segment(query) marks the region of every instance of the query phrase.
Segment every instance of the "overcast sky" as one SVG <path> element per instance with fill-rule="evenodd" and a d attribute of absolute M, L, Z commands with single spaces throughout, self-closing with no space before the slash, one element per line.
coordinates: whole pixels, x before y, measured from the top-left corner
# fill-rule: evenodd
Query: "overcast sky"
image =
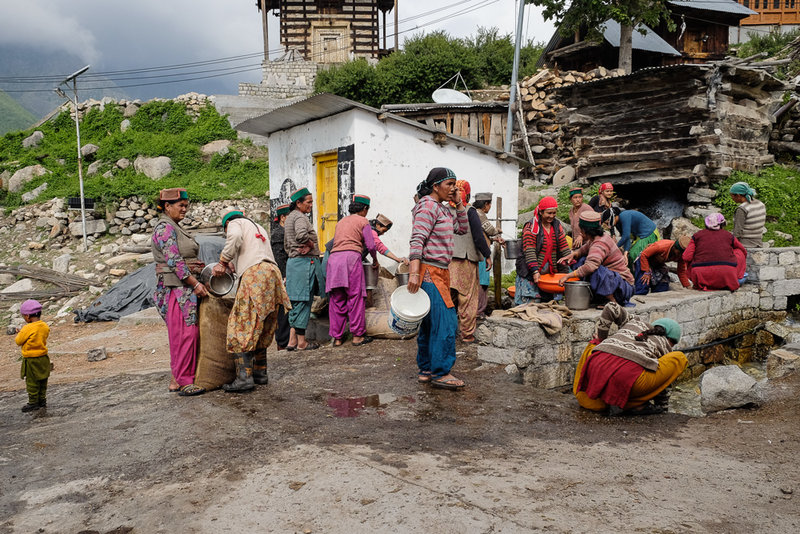
<path fill-rule="evenodd" d="M 259 82 L 260 78 L 258 53 L 264 51 L 260 15 L 253 0 L 139 0 L 132 2 L 117 0 L 3 0 L 0 4 L 0 44 L 30 45 L 46 51 L 57 50 L 71 52 L 93 67 L 89 73 L 95 73 L 183 64 L 238 56 L 253 55 L 239 60 L 186 69 L 180 78 L 198 78 L 218 73 L 198 72 L 227 67 L 238 72 L 223 77 L 164 84 L 165 78 L 141 78 L 117 82 L 120 86 L 147 83 L 155 85 L 127 89 L 132 93 L 171 97 L 190 91 L 237 94 L 237 81 Z M 499 28 L 501 33 L 515 33 L 516 0 L 399 0 L 400 39 L 424 31 L 444 30 L 451 35 L 464 37 L 474 35 L 478 26 Z M 527 6 L 523 34 L 525 40 L 548 41 L 553 31 L 553 23 L 543 21 L 538 8 Z M 270 13 L 270 49 L 279 54 L 278 19 Z M 64 65 L 63 71 L 52 75 L 68 75 L 84 65 Z M 179 72 L 173 70 L 149 73 L 159 75 Z M 390 13 L 387 19 L 391 25 L 394 16 Z M 18 73 L 0 73 L 4 77 Z"/>

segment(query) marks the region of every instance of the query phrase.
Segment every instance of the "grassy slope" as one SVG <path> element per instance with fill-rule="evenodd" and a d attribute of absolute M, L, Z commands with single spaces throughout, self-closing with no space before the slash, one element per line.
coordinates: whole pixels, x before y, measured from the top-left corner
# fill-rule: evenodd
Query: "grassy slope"
<path fill-rule="evenodd" d="M 100 147 L 93 159 L 85 161 L 85 170 L 95 159 L 103 162 L 97 174 L 85 178 L 85 191 L 87 196 L 106 202 L 133 195 L 155 196 L 159 189 L 171 187 L 186 187 L 193 199 L 204 201 L 265 195 L 268 189 L 268 164 L 266 151 L 236 140 L 236 133 L 212 105 L 205 107 L 196 118 L 187 115 L 185 106 L 181 103 L 152 101 L 142 106 L 137 114 L 130 118 L 131 127 L 123 133 L 119 127 L 124 118 L 116 106 L 107 106 L 103 112 L 94 109 L 81 120 L 81 144 L 94 144 Z M 0 139 L 0 171 L 14 172 L 19 168 L 39 163 L 52 172 L 26 184 L 23 193 L 47 181 L 49 187 L 36 201 L 41 201 L 54 197 L 76 196 L 78 192 L 77 166 L 74 123 L 68 113 L 63 113 L 38 128 L 46 135 L 37 148 L 23 149 L 21 142 L 31 131 L 10 132 Z M 140 155 L 148 157 L 167 156 L 171 158 L 172 172 L 160 180 L 155 181 L 136 173 L 132 165 L 124 170 L 113 167 L 123 157 L 132 162 Z M 224 155 L 202 156 L 200 149 L 205 143 L 220 139 L 233 140 L 230 151 Z M 8 209 L 20 205 L 21 193 L 0 192 L 0 204 Z M 101 176 L 110 170 L 114 176 Z"/>
<path fill-rule="evenodd" d="M 29 127 L 37 121 L 34 115 L 28 111 L 19 104 L 6 93 L 0 90 L 0 136 L 9 132 Z"/>

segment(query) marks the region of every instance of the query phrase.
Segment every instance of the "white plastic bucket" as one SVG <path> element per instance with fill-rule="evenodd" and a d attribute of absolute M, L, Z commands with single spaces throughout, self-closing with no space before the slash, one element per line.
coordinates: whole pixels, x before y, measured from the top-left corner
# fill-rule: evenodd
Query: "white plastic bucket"
<path fill-rule="evenodd" d="M 388 319 L 388 324 L 393 331 L 403 336 L 415 334 L 419 328 L 421 322 L 430 310 L 430 300 L 427 294 L 421 289 L 412 295 L 408 290 L 406 286 L 399 286 L 392 294 L 390 300 L 390 315 Z"/>

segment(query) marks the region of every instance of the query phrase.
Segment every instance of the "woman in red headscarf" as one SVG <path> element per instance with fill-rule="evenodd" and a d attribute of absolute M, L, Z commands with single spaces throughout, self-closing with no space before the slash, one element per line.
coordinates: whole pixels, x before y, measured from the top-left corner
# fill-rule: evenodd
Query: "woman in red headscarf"
<path fill-rule="evenodd" d="M 471 343 L 475 342 L 474 334 L 477 324 L 477 320 L 480 289 L 478 267 L 481 260 L 486 260 L 487 270 L 491 268 L 490 250 L 486 241 L 479 216 L 476 209 L 468 204 L 471 190 L 470 184 L 465 180 L 456 180 L 456 186 L 461 193 L 462 204 L 467 208 L 467 217 L 469 225 L 469 231 L 462 235 L 454 235 L 454 246 L 452 260 L 449 267 L 451 296 L 457 308 L 459 332 L 462 342 Z M 451 212 L 455 217 L 456 213 L 455 203 L 451 201 Z"/>
<path fill-rule="evenodd" d="M 532 301 L 538 301 L 542 299 L 550 300 L 553 295 L 541 291 L 537 285 L 542 274 L 554 274 L 558 272 L 569 272 L 568 266 L 563 263 L 559 264 L 558 260 L 569 255 L 570 249 L 562 223 L 556 218 L 557 202 L 554 197 L 542 197 L 534 212 L 533 218 L 523 226 L 522 237 L 523 257 L 517 259 L 516 265 L 517 278 L 515 298 L 515 304 L 519 305 Z"/>

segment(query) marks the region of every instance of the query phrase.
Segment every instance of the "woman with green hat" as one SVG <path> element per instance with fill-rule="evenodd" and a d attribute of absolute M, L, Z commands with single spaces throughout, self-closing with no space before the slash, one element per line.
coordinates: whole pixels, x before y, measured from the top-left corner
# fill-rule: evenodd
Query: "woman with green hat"
<path fill-rule="evenodd" d="M 286 271 L 286 288 L 292 307 L 289 313 L 289 322 L 291 329 L 289 344 L 286 350 L 311 350 L 319 348 L 318 343 L 308 343 L 305 338 L 305 332 L 308 325 L 314 296 L 325 294 L 325 278 L 317 234 L 309 217 L 313 207 L 313 197 L 307 188 L 302 188 L 292 193 L 291 198 L 290 211 L 285 222 L 285 236 L 284 247 L 288 255 Z"/>
<path fill-rule="evenodd" d="M 763 247 L 762 237 L 765 231 L 766 214 L 766 208 L 764 204 L 755 198 L 757 192 L 744 182 L 737 182 L 730 187 L 730 195 L 732 200 L 738 204 L 734 214 L 734 224 L 733 235 L 747 248 Z"/>
<path fill-rule="evenodd" d="M 290 307 L 290 302 L 283 284 L 283 278 L 273 255 L 266 229 L 239 210 L 234 209 L 228 211 L 222 218 L 222 227 L 226 235 L 226 240 L 219 259 L 212 272 L 216 276 L 222 275 L 227 271 L 239 274 L 239 282 L 233 306 L 228 317 L 226 335 L 226 349 L 235 363 L 236 377 L 234 381 L 221 387 L 227 392 L 241 392 L 253 389 L 256 384 L 268 384 L 267 363 L 267 349 L 272 342 L 276 328 L 279 307 Z"/>
<path fill-rule="evenodd" d="M 608 411 L 612 415 L 624 412 L 635 414 L 652 414 L 667 412 L 669 397 L 668 388 L 686 368 L 688 362 L 684 353 L 672 349 L 681 339 L 681 326 L 671 318 L 661 318 L 649 323 L 633 315 L 618 303 L 610 302 L 604 307 L 595 329 L 594 338 L 585 349 L 576 369 L 573 386 L 573 392 L 581 406 L 592 411 Z M 608 336 L 612 323 L 618 326 L 617 332 Z"/>

